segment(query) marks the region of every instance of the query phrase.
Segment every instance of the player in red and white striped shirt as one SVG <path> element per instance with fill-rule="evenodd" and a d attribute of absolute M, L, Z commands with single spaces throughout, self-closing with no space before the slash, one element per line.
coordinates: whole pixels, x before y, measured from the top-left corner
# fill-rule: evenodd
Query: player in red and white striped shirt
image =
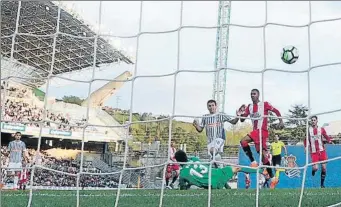
<path fill-rule="evenodd" d="M 22 167 L 24 168 L 20 171 L 19 176 L 19 180 L 18 185 L 19 183 L 19 189 L 24 190 L 26 189 L 26 184 L 28 180 L 29 176 L 29 170 L 25 167 L 28 167 L 24 161 Z"/>
<path fill-rule="evenodd" d="M 323 141 L 322 136 L 326 139 L 328 143 L 332 143 L 331 139 L 327 134 L 324 128 L 320 127 L 318 127 L 317 122 L 318 124 L 318 120 L 317 116 L 312 116 L 311 119 L 311 127 L 309 127 L 308 137 L 309 145 L 309 149 L 311 157 L 311 159 L 313 163 L 321 161 L 325 161 L 328 159 L 325 146 L 324 145 Z M 326 162 L 322 162 L 324 163 L 321 163 L 322 168 L 321 175 L 321 188 L 324 188 L 324 182 L 326 175 Z M 318 164 L 314 164 L 312 170 L 312 175 L 313 177 L 318 169 Z M 304 146 L 306 147 L 306 139 L 304 141 Z M 306 152 L 306 148 L 305 148 L 304 147 L 304 152 Z"/>
<path fill-rule="evenodd" d="M 245 153 L 249 158 L 251 162 L 251 167 L 258 167 L 258 163 L 255 160 L 251 151 L 249 144 L 250 142 L 254 142 L 256 150 L 259 154 L 260 150 L 260 145 L 262 145 L 262 164 L 270 166 L 270 162 L 266 155 L 268 154 L 267 149 L 267 143 L 269 135 L 268 126 L 268 118 L 263 118 L 263 121 L 260 120 L 262 112 L 264 116 L 269 115 L 270 111 L 275 113 L 277 117 L 281 116 L 280 111 L 274 107 L 268 102 L 261 102 L 259 98 L 260 94 L 259 89 L 251 89 L 251 95 L 252 103 L 247 106 L 243 105 L 240 108 L 237 114 L 239 114 L 244 117 L 250 116 L 253 126 L 253 130 L 243 138 L 241 140 L 241 145 Z M 270 178 L 273 178 L 271 184 L 271 188 L 274 188 L 278 182 L 278 178 L 274 177 L 272 172 L 272 168 L 266 168 Z M 283 119 L 279 118 L 279 123 L 278 128 L 284 128 Z M 241 119 L 241 122 L 245 121 L 245 119 Z M 247 185 L 250 180 L 246 180 Z"/>
<path fill-rule="evenodd" d="M 166 180 L 166 187 L 170 189 L 172 189 L 174 187 L 174 183 L 175 183 L 179 175 L 180 171 L 180 169 L 179 164 L 176 164 L 172 163 L 168 165 L 167 166 L 165 178 Z M 171 152 L 170 158 L 172 162 L 176 162 L 175 156 L 176 148 L 174 147 L 174 143 L 172 140 L 170 148 Z M 175 171 L 176 173 L 176 175 L 174 176 L 172 181 L 170 185 L 169 184 L 169 180 L 172 176 L 172 172 Z"/>

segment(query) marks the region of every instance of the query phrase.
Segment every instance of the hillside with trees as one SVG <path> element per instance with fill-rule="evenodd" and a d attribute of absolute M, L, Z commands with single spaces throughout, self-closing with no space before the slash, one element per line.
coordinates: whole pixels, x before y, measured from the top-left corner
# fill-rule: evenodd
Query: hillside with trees
<path fill-rule="evenodd" d="M 134 137 L 134 142 L 150 143 L 156 140 L 161 142 L 163 144 L 168 142 L 169 132 L 169 120 L 161 120 L 169 118 L 169 117 L 161 115 L 159 116 L 154 115 L 151 113 L 134 113 L 132 116 L 132 122 L 143 121 L 153 121 L 146 123 L 135 123 L 131 125 L 130 130 L 131 135 Z M 204 133 L 198 133 L 192 125 L 192 123 L 185 122 L 174 120 L 172 122 L 172 140 L 178 145 L 187 143 L 187 150 L 192 151 L 202 150 L 206 145 L 207 139 Z M 129 120 L 129 111 L 122 110 L 118 109 L 112 110 L 104 110 L 108 113 L 114 117 L 119 123 L 123 124 Z"/>

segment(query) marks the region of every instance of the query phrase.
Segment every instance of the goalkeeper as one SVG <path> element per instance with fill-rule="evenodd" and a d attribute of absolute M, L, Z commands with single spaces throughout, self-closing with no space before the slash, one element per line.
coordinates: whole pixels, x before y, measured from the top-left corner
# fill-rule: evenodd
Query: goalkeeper
<path fill-rule="evenodd" d="M 179 162 L 186 162 L 189 164 L 180 164 L 181 166 L 179 184 L 181 190 L 189 189 L 191 185 L 197 186 L 198 187 L 207 189 L 209 185 L 209 165 L 199 164 L 200 160 L 196 157 L 192 157 L 188 159 L 186 153 L 180 150 L 175 153 L 175 159 Z M 223 168 L 211 168 L 212 172 L 211 173 L 211 189 L 219 189 L 228 188 L 227 183 L 237 172 L 256 173 L 258 169 L 243 168 L 227 166 Z M 263 170 L 259 169 L 259 173 Z"/>

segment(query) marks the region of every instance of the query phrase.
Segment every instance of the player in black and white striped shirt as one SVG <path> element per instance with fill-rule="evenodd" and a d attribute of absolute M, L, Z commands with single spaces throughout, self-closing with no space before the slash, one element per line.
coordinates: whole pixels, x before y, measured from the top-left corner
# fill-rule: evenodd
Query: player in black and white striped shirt
<path fill-rule="evenodd" d="M 215 157 L 217 161 L 221 161 L 221 153 L 223 152 L 223 148 L 226 138 L 224 126 L 224 122 L 228 122 L 234 125 L 238 122 L 238 118 L 233 119 L 229 116 L 223 113 L 216 113 L 217 107 L 216 101 L 214 100 L 209 100 L 207 103 L 207 107 L 210 113 L 203 116 L 201 124 L 196 120 L 194 120 L 193 124 L 197 131 L 202 132 L 205 128 L 206 130 L 206 134 L 208 141 L 208 152 L 212 160 L 213 156 L 213 155 L 215 151 Z"/>
<path fill-rule="evenodd" d="M 23 157 L 23 155 L 27 161 L 28 157 L 28 154 L 26 148 L 26 146 L 24 142 L 20 140 L 21 138 L 21 133 L 19 132 L 17 132 L 14 134 L 15 140 L 10 142 L 8 146 L 8 149 L 10 153 L 9 156 L 9 166 L 8 164 L 9 172 L 11 172 L 12 173 L 8 175 L 12 177 L 15 172 L 13 182 L 14 180 L 14 184 L 13 188 L 16 189 L 18 188 L 19 175 L 22 167 Z"/>

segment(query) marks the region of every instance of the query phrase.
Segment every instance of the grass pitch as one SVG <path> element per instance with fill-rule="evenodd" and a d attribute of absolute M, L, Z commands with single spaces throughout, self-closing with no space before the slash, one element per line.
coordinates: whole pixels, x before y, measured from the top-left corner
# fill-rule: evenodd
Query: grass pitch
<path fill-rule="evenodd" d="M 248 207 L 255 206 L 256 190 L 212 190 L 211 203 L 211 207 Z M 206 207 L 208 200 L 208 190 L 189 190 L 185 191 L 175 190 L 164 190 L 163 207 Z M 33 192 L 32 207 L 71 207 L 76 206 L 76 191 L 62 191 L 41 190 Z M 274 190 L 262 189 L 259 196 L 260 202 L 260 206 L 265 207 L 291 207 L 298 206 L 300 191 L 299 189 L 284 189 Z M 120 207 L 158 207 L 160 200 L 160 190 L 121 190 L 119 204 Z M 318 207 L 329 206 L 341 202 L 341 188 L 327 188 L 325 189 L 306 189 L 303 198 L 302 206 L 313 207 Z M 80 191 L 80 207 L 114 207 L 117 190 L 110 190 L 90 191 Z M 1 207 L 27 207 L 29 191 L 2 191 L 1 196 Z"/>

